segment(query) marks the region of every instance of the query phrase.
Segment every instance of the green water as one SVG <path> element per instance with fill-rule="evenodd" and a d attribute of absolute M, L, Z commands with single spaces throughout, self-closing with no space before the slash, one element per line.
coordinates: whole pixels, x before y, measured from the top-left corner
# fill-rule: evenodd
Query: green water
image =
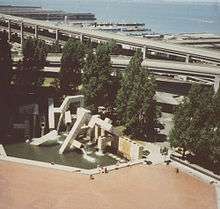
<path fill-rule="evenodd" d="M 92 169 L 97 167 L 98 165 L 102 166 L 106 166 L 111 165 L 116 163 L 117 161 L 111 157 L 106 155 L 102 156 L 100 156 L 96 155 L 94 148 L 91 154 L 89 154 L 90 157 L 95 158 L 95 162 L 91 162 L 84 158 L 84 157 L 80 150 L 74 150 L 63 153 L 65 154 L 59 155 L 58 151 L 61 145 L 41 146 L 34 146 L 27 143 L 21 142 L 23 143 L 16 143 L 12 144 L 4 145 L 5 150 L 8 156 L 27 159 L 32 160 L 46 162 L 52 162 L 56 164 L 64 165 L 68 166 L 81 168 L 88 169 Z"/>

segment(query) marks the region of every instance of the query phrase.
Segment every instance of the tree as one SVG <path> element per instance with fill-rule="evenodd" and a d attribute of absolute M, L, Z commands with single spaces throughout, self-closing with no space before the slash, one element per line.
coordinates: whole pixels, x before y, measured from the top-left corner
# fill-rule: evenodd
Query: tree
<path fill-rule="evenodd" d="M 155 96 L 155 88 L 156 86 L 154 77 L 149 75 L 149 72 L 145 69 L 141 68 L 140 73 L 135 76 L 134 81 L 134 85 L 131 93 L 128 98 L 126 114 L 126 121 L 125 125 L 126 129 L 125 132 L 135 137 L 141 138 L 149 141 L 153 141 L 156 133 L 155 129 L 157 122 L 157 118 L 158 114 Z"/>
<path fill-rule="evenodd" d="M 117 86 L 112 86 L 116 83 L 113 82 L 111 63 L 110 50 L 108 44 L 100 44 L 97 48 L 95 55 L 91 50 L 89 50 L 85 65 L 83 71 L 83 93 L 85 96 L 86 105 L 94 112 L 97 112 L 98 105 L 99 106 L 109 107 L 113 105 L 115 98 L 114 88 L 117 88 Z"/>
<path fill-rule="evenodd" d="M 215 118 L 215 122 L 218 123 L 220 119 L 219 120 L 220 116 L 220 88 L 219 88 L 214 97 L 214 110 Z"/>
<path fill-rule="evenodd" d="M 36 57 L 35 49 L 36 47 L 36 41 L 34 39 L 30 38 L 26 39 L 28 40 L 25 40 L 22 50 L 23 54 L 23 68 L 26 70 L 31 69 L 33 68 L 35 64 L 34 61 L 34 57 Z"/>
<path fill-rule="evenodd" d="M 220 173 L 219 166 L 220 168 L 220 121 L 219 123 L 218 121 L 217 126 L 214 130 L 214 137 L 212 138 L 213 140 L 211 142 L 211 146 L 212 144 L 210 151 L 210 156 L 209 154 L 210 161 L 214 163 L 218 169 L 218 173 Z"/>
<path fill-rule="evenodd" d="M 78 87 L 81 83 L 81 71 L 83 67 L 84 63 L 85 51 L 84 45 L 81 42 L 70 39 L 69 39 L 65 45 L 63 49 L 63 52 L 61 62 L 61 72 L 60 81 L 61 89 L 64 94 L 74 94 L 78 91 Z"/>
<path fill-rule="evenodd" d="M 116 55 L 120 54 L 121 49 L 119 45 L 118 46 L 115 40 L 111 40 L 108 44 L 109 49 L 111 53 L 111 54 Z"/>
<path fill-rule="evenodd" d="M 10 44 L 8 42 L 7 33 L 5 32 L 0 32 L 0 89 L 2 93 L 9 90 L 8 89 L 10 84 L 10 80 L 12 67 L 11 50 L 10 51 L 11 47 Z"/>
<path fill-rule="evenodd" d="M 7 131 L 9 119 L 10 109 L 9 110 L 10 102 L 9 100 L 10 96 L 9 92 L 11 77 L 12 66 L 11 51 L 11 47 L 9 43 L 8 42 L 8 37 L 6 32 L 0 32 L 0 116 L 1 114 L 0 121 L 0 133 L 3 134 Z"/>
<path fill-rule="evenodd" d="M 216 120 L 216 112 L 215 108 L 216 106 L 214 96 L 214 92 L 212 88 L 203 87 L 199 85 L 193 85 L 189 93 L 188 97 L 184 99 L 183 103 L 179 106 L 174 116 L 174 126 L 170 133 L 170 142 L 172 147 L 179 147 L 183 148 L 183 156 L 185 156 L 185 151 L 187 150 L 193 153 L 199 158 L 209 161 L 211 158 L 211 156 L 216 156 L 215 152 L 217 143 L 219 147 L 218 130 L 219 124 L 219 120 L 220 119 Z"/>
<path fill-rule="evenodd" d="M 116 105 L 118 118 L 120 123 L 125 123 L 126 121 L 127 106 L 128 101 L 133 89 L 135 75 L 138 75 L 140 72 L 141 71 L 142 55 L 140 50 L 138 50 L 131 59 L 128 66 L 122 79 L 121 86 L 121 87 L 118 92 L 116 101 Z"/>
<path fill-rule="evenodd" d="M 120 123 L 125 125 L 126 129 L 125 130 L 126 134 L 129 134 L 133 136 L 148 140 L 154 140 L 155 134 L 155 128 L 157 123 L 158 113 L 158 109 L 156 103 L 155 97 L 156 89 L 156 83 L 154 77 L 150 75 L 147 69 L 142 68 L 141 64 L 143 60 L 142 59 L 142 54 L 139 49 L 134 55 L 130 61 L 128 66 L 122 79 L 121 87 L 118 92 L 116 102 L 117 112 Z"/>
<path fill-rule="evenodd" d="M 95 111 L 96 111 L 98 104 L 97 98 L 98 96 L 97 89 L 96 89 L 98 85 L 98 76 L 97 63 L 97 59 L 95 54 L 93 54 L 92 50 L 89 50 L 88 53 L 86 60 L 85 65 L 83 69 L 83 80 L 82 78 L 83 87 L 82 91 L 84 96 L 85 96 L 85 100 L 86 104 L 90 110 Z"/>
<path fill-rule="evenodd" d="M 97 61 L 98 79 L 98 95 L 99 105 L 107 107 L 112 105 L 112 103 L 114 99 L 111 92 L 112 92 L 112 75 L 111 77 L 112 70 L 110 53 L 111 53 L 110 49 L 108 44 L 99 44 L 96 50 Z"/>
<path fill-rule="evenodd" d="M 214 97 L 214 119 L 216 126 L 214 130 L 214 138 L 212 144 L 213 145 L 212 147 L 210 156 L 211 160 L 220 166 L 220 118 L 220 87 Z"/>
<path fill-rule="evenodd" d="M 35 45 L 33 61 L 34 62 L 34 66 L 39 70 L 39 69 L 43 69 L 46 64 L 47 52 L 47 48 L 45 42 L 44 42 L 40 40 L 34 40 Z"/>
<path fill-rule="evenodd" d="M 43 80 L 39 78 L 39 71 L 44 68 L 46 64 L 47 52 L 47 47 L 44 41 L 36 39 L 30 38 L 28 38 L 24 43 L 22 50 L 23 54 L 23 60 L 22 65 L 18 65 L 20 66 L 20 71 L 16 74 L 15 84 L 23 88 L 28 88 L 33 86 L 37 87 L 42 85 Z"/>
<path fill-rule="evenodd" d="M 190 121 L 188 130 L 188 134 L 187 134 L 189 146 L 188 146 L 190 150 L 191 151 L 198 156 L 204 157 L 207 153 L 207 157 L 208 155 L 210 146 L 211 146 L 210 142 L 213 137 L 213 131 L 215 127 L 214 118 L 213 100 L 214 92 L 212 88 L 202 88 L 201 87 L 202 91 L 199 96 L 197 96 L 198 100 L 196 108 L 192 113 L 191 121 Z M 192 102 L 192 97 L 191 100 Z"/>
<path fill-rule="evenodd" d="M 56 41 L 52 44 L 53 45 L 49 47 L 49 52 L 52 53 L 61 53 L 62 51 L 61 45 L 60 45 L 58 41 Z"/>
<path fill-rule="evenodd" d="M 183 158 L 185 155 L 185 153 L 188 148 L 188 141 L 186 135 L 188 127 L 190 122 L 191 116 L 189 112 L 189 106 L 187 100 L 188 99 L 185 99 L 182 104 L 180 104 L 176 111 L 174 115 L 174 120 L 173 118 L 174 124 L 174 128 L 170 130 L 169 139 L 171 147 L 181 147 L 183 150 Z"/>

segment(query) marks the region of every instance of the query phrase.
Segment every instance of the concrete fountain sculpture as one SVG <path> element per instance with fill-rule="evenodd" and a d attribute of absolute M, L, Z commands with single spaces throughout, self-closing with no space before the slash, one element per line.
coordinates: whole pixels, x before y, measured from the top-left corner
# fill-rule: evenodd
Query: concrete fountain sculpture
<path fill-rule="evenodd" d="M 107 143 L 115 139 L 116 133 L 111 123 L 111 120 L 107 118 L 104 120 L 101 119 L 99 115 L 91 115 L 90 111 L 82 107 L 84 103 L 84 96 L 80 95 L 76 96 L 67 96 L 59 108 L 55 108 L 52 100 L 50 98 L 49 101 L 48 116 L 48 120 L 50 132 L 43 136 L 42 137 L 33 139 L 30 144 L 38 146 L 44 144 L 57 143 L 60 135 L 61 134 L 60 129 L 63 124 L 66 128 L 66 137 L 64 141 L 63 141 L 59 150 L 59 154 L 63 154 L 65 150 L 70 149 L 76 148 L 81 150 L 86 156 L 87 154 L 85 148 L 85 144 L 79 140 L 79 136 L 82 134 L 86 135 L 86 138 L 84 138 L 84 142 L 89 139 L 89 144 L 93 144 L 97 142 L 99 151 L 102 152 L 106 146 Z M 80 107 L 78 107 L 75 115 L 72 115 L 69 109 L 70 105 L 76 103 L 80 103 Z M 59 118 L 57 125 L 55 123 L 55 115 L 60 113 Z M 91 136 L 94 135 L 94 137 Z"/>
<path fill-rule="evenodd" d="M 112 122 L 109 118 L 101 119 L 99 115 L 92 115 L 91 112 L 83 107 L 84 103 L 84 95 L 78 95 L 76 96 L 67 96 L 64 100 L 60 107 L 54 107 L 53 99 L 49 99 L 48 104 L 48 123 L 50 132 L 43 136 L 39 138 L 32 139 L 31 145 L 39 146 L 40 145 L 56 143 L 60 143 L 59 154 L 61 155 L 67 150 L 77 149 L 81 150 L 85 158 L 90 161 L 95 161 L 88 154 L 87 147 L 92 145 L 96 146 L 98 150 L 97 155 L 103 155 L 103 151 L 105 151 L 108 146 L 112 148 L 117 153 L 130 160 L 135 160 L 141 158 L 142 148 L 137 144 L 130 140 L 125 138 L 119 137 L 116 131 L 111 123 Z M 70 107 L 73 103 L 75 106 L 78 102 L 79 106 L 74 114 L 70 111 Z M 61 131 L 62 127 L 65 127 L 65 131 Z M 58 116 L 59 120 L 56 120 L 56 116 Z M 62 140 L 60 140 L 61 136 L 64 136 Z M 54 121 L 58 121 L 57 123 Z"/>

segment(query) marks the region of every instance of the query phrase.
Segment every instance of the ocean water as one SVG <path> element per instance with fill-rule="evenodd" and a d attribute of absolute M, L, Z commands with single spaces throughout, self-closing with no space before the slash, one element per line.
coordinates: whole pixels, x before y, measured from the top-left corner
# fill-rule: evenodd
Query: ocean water
<path fill-rule="evenodd" d="M 186 33 L 201 32 L 220 34 L 220 1 L 218 0 L 213 3 L 191 3 L 187 2 L 183 3 L 173 2 L 147 2 L 143 0 L 142 1 L 110 0 L 0 0 L 0 4 L 25 5 L 30 5 L 41 6 L 44 8 L 62 10 L 70 12 L 91 12 L 96 14 L 97 19 L 101 21 L 124 22 L 141 22 L 145 23 L 147 28 L 151 28 L 154 32 L 171 33 Z"/>

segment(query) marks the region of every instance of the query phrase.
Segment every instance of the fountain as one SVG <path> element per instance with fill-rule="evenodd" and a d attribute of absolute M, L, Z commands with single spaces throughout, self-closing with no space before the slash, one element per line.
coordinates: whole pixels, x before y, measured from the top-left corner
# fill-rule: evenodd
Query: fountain
<path fill-rule="evenodd" d="M 117 153 L 120 149 L 120 154 L 126 153 L 124 155 L 125 159 L 131 155 L 133 160 L 140 155 L 132 155 L 130 152 L 138 152 L 138 146 L 127 150 L 123 149 L 133 144 L 127 140 L 120 140 L 109 118 L 101 119 L 99 115 L 92 115 L 90 111 L 82 107 L 84 102 L 82 95 L 77 96 L 67 96 L 64 100 L 60 107 L 55 107 L 51 98 L 49 101 L 48 118 L 49 132 L 39 138 L 35 138 L 29 143 L 14 144 L 6 146 L 6 150 L 11 156 L 18 157 L 22 156 L 27 159 L 48 162 L 55 162 L 53 163 L 83 168 L 96 168 L 98 164 L 104 166 L 115 164 L 117 160 L 107 153 L 105 153 L 107 147 L 109 147 Z M 69 106 L 74 103 L 80 103 L 80 107 L 78 107 L 76 112 L 71 112 Z M 59 118 L 55 117 L 59 116 Z"/>
<path fill-rule="evenodd" d="M 67 150 L 73 151 L 75 149 L 81 150 L 83 154 L 83 158 L 92 163 L 96 162 L 96 158 L 98 157 L 104 156 L 103 150 L 107 147 L 107 142 L 111 142 L 114 138 L 107 137 L 108 133 L 115 134 L 115 132 L 110 119 L 106 118 L 105 120 L 100 119 L 100 115 L 91 115 L 90 111 L 82 107 L 77 108 L 76 114 L 70 112 L 69 108 L 70 104 L 80 102 L 80 106 L 82 106 L 84 102 L 83 100 L 84 96 L 78 95 L 80 96 L 67 96 L 64 100 L 60 107 L 55 108 L 52 99 L 49 100 L 49 111 L 48 120 L 50 129 L 50 132 L 40 138 L 36 138 L 32 140 L 31 145 L 39 146 L 42 145 L 50 145 L 57 144 L 60 146 L 59 150 L 59 154 L 62 155 Z M 55 124 L 55 112 L 60 114 L 57 124 Z M 64 134 L 60 130 L 61 125 L 67 128 Z M 98 148 L 98 153 L 94 151 L 97 149 L 92 149 L 95 144 Z M 64 140 L 60 139 L 61 134 L 64 138 Z M 90 156 L 95 154 L 95 157 Z"/>
<path fill-rule="evenodd" d="M 88 155 L 88 153 L 86 152 L 84 148 L 80 149 L 82 150 L 84 159 L 88 160 L 89 161 L 94 163 L 96 160 L 96 159 Z"/>

